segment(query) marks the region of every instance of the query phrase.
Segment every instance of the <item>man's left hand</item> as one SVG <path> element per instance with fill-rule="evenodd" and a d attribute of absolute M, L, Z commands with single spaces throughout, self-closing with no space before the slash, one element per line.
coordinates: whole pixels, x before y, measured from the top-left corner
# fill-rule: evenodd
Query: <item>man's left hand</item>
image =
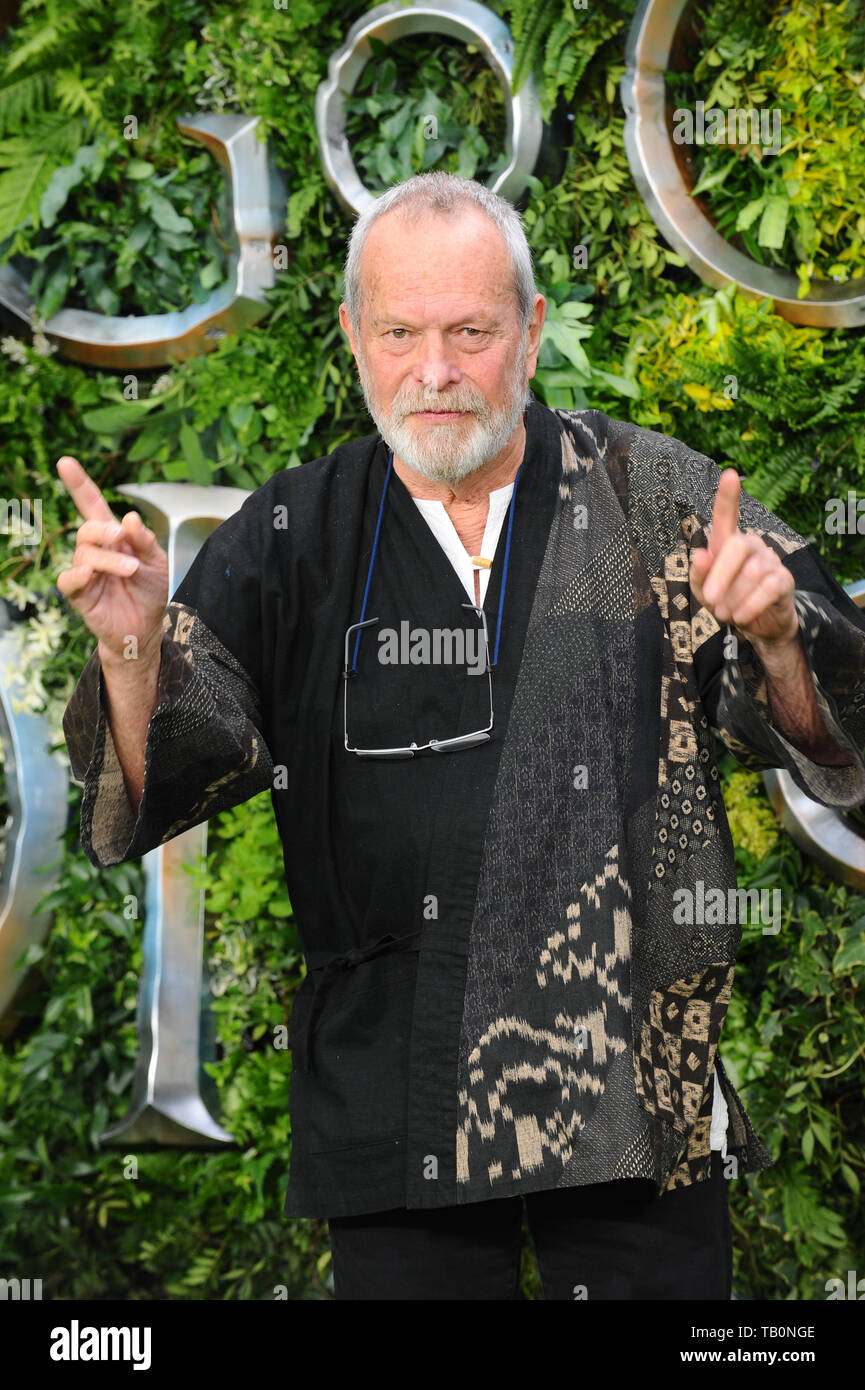
<path fill-rule="evenodd" d="M 719 623 L 730 622 L 738 628 L 744 637 L 758 647 L 784 646 L 797 638 L 799 622 L 793 599 L 795 580 L 778 555 L 758 535 L 738 531 L 740 480 L 735 468 L 726 468 L 721 474 L 715 498 L 708 547 L 693 550 L 689 574 L 691 587 L 701 605 L 707 608 Z"/>

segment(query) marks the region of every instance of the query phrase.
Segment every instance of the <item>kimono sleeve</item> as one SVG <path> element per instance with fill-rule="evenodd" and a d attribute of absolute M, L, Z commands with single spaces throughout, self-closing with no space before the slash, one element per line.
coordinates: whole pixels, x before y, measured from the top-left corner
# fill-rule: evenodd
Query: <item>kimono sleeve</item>
<path fill-rule="evenodd" d="M 100 867 L 137 858 L 184 831 L 272 786 L 272 759 L 262 731 L 261 665 L 262 629 L 261 569 L 267 552 L 257 519 L 263 512 L 254 493 L 206 539 L 165 610 L 156 701 L 146 734 L 143 791 L 137 814 L 130 803 L 107 716 L 104 681 L 97 648 L 90 654 L 64 713 L 63 726 L 74 777 L 83 784 L 80 820 L 80 841 L 89 861 Z"/>
<path fill-rule="evenodd" d="M 802 792 L 825 806 L 839 809 L 855 807 L 865 802 L 865 763 L 861 754 L 865 739 L 865 618 L 828 569 L 815 547 L 743 489 L 740 494 L 739 530 L 757 533 L 778 555 L 795 579 L 794 599 L 804 651 L 821 716 L 835 744 L 847 755 L 843 765 L 815 763 L 789 741 L 773 722 L 765 671 L 755 650 L 732 623 L 719 624 L 691 593 L 691 618 L 695 672 L 706 716 L 740 764 L 752 769 L 785 768 Z M 707 543 L 714 498 L 721 470 L 710 458 L 685 449 L 678 475 L 678 503 L 690 549 Z"/>

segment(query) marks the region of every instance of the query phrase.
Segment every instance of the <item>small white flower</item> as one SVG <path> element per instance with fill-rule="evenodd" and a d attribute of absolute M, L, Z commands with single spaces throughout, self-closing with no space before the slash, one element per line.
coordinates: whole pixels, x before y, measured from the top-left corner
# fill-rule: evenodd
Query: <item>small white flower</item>
<path fill-rule="evenodd" d="M 0 350 L 7 355 L 14 361 L 22 365 L 27 365 L 28 361 L 25 349 L 25 344 L 20 340 L 11 336 L 0 338 Z"/>
<path fill-rule="evenodd" d="M 5 591 L 4 596 L 13 601 L 21 612 L 28 604 L 37 600 L 39 595 L 13 579 L 8 579 L 5 583 Z"/>
<path fill-rule="evenodd" d="M 32 348 L 38 357 L 49 357 L 58 350 L 57 346 L 51 343 L 43 332 L 39 331 L 34 333 Z"/>

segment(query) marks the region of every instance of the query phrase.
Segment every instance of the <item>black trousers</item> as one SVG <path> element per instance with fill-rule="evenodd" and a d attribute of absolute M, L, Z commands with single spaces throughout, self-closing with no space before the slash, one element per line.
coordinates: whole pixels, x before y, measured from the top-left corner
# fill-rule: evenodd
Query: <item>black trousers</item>
<path fill-rule="evenodd" d="M 711 1179 L 658 1196 L 654 1184 L 638 1178 L 423 1211 L 401 1209 L 329 1219 L 335 1299 L 393 1300 L 397 1299 L 512 1300 L 521 1298 L 519 1286 L 524 1205 L 546 1300 L 647 1299 L 730 1300 L 732 1288 L 732 1240 L 726 1184 L 721 1156 L 713 1152 Z"/>

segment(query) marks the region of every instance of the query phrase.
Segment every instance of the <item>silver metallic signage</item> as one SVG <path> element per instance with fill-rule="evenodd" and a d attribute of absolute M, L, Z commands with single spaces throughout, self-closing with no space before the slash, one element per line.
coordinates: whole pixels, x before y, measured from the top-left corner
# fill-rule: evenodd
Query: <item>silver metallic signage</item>
<path fill-rule="evenodd" d="M 286 190 L 282 177 L 256 133 L 258 117 L 208 113 L 178 119 L 179 130 L 204 144 L 226 171 L 230 185 L 233 235 L 227 280 L 203 303 L 163 314 L 114 316 L 63 307 L 46 322 L 45 336 L 67 357 L 89 365 L 112 368 L 152 367 L 210 352 L 221 338 L 255 324 L 269 312 L 265 294 L 276 284 L 273 247 L 284 217 Z M 26 332 L 32 305 L 28 286 L 18 271 L 10 265 L 0 267 L 0 302 Z"/>
<path fill-rule="evenodd" d="M 203 1070 L 202 1027 L 208 1015 L 204 1003 L 203 969 L 204 895 L 185 868 L 197 866 L 207 847 L 206 822 L 185 831 L 143 856 L 146 896 L 138 1018 L 140 1045 L 127 1115 L 100 1137 L 102 1142 L 123 1145 L 158 1142 L 193 1147 L 218 1147 L 235 1142 L 214 1118 L 208 1106 L 216 1100 L 212 1081 Z M 117 491 L 131 498 L 169 557 L 169 594 L 175 591 L 207 536 L 239 508 L 249 493 L 241 489 L 176 483 L 127 485 Z"/>
<path fill-rule="evenodd" d="M 473 0 L 416 0 L 408 4 L 392 0 L 367 12 L 351 26 L 343 46 L 329 59 L 327 79 L 320 84 L 316 96 L 316 120 L 320 153 L 326 179 L 346 211 L 358 214 L 375 199 L 360 181 L 345 135 L 344 97 L 352 92 L 371 55 L 370 37 L 390 44 L 406 37 L 430 32 L 446 35 L 476 45 L 483 53 L 499 81 L 505 98 L 507 165 L 489 184 L 490 189 L 513 202 L 520 196 L 535 165 L 541 145 L 543 128 L 536 87 L 530 75 L 516 95 L 512 88 L 514 43 L 507 25 L 487 7 Z"/>
<path fill-rule="evenodd" d="M 861 327 L 865 322 L 865 277 L 843 284 L 816 283 L 808 296 L 799 299 L 797 275 L 759 264 L 741 252 L 718 233 L 691 194 L 688 178 L 668 121 L 665 70 L 671 70 L 674 41 L 689 0 L 640 0 L 629 31 L 626 46 L 626 70 L 619 89 L 626 114 L 625 145 L 634 181 L 662 235 L 704 282 L 718 289 L 735 282 L 746 294 L 773 299 L 776 312 L 791 322 L 820 327 Z"/>
<path fill-rule="evenodd" d="M 841 811 L 826 807 L 804 794 L 785 769 L 770 769 L 763 772 L 763 780 L 768 796 L 783 827 L 800 849 L 819 863 L 834 878 L 862 890 L 865 886 L 865 838 Z M 845 590 L 858 607 L 865 607 L 865 579 L 845 586 Z"/>
<path fill-rule="evenodd" d="M 24 677 L 14 669 L 19 657 L 8 627 L 5 605 L 0 604 L 0 732 L 10 816 L 5 830 L 0 867 L 0 1018 L 11 1007 L 26 979 L 27 969 L 16 969 L 15 962 L 29 946 L 39 946 L 47 934 L 52 920 L 50 910 L 37 910 L 36 903 L 58 883 L 58 865 L 65 849 L 62 842 L 67 816 L 68 765 L 48 751 L 51 732 L 45 719 L 15 706 L 24 697 Z"/>
<path fill-rule="evenodd" d="M 46 337 L 67 357 L 92 365 L 120 368 L 157 366 L 209 352 L 221 338 L 260 321 L 269 312 L 265 294 L 275 283 L 274 243 L 283 221 L 287 192 L 282 175 L 255 134 L 257 116 L 202 113 L 177 119 L 181 131 L 205 144 L 226 171 L 230 181 L 234 236 L 228 278 L 203 304 L 159 315 L 108 316 L 78 309 L 61 309 L 46 323 Z M 626 42 L 626 70 L 619 89 L 626 114 L 625 145 L 635 183 L 663 236 L 706 283 L 718 288 L 734 282 L 748 295 L 772 298 L 777 312 L 791 321 L 823 327 L 856 327 L 865 323 L 865 278 L 847 284 L 818 282 L 807 297 L 798 298 L 798 277 L 754 262 L 719 234 L 690 193 L 687 174 L 667 120 L 665 74 L 688 0 L 640 0 Z M 490 182 L 490 188 L 514 202 L 524 190 L 540 151 L 543 127 L 536 87 L 530 74 L 517 94 L 512 89 L 514 43 L 505 21 L 477 0 L 389 0 L 358 18 L 328 65 L 328 76 L 317 89 L 315 105 L 319 150 L 326 179 L 344 209 L 356 215 L 374 199 L 358 177 L 345 134 L 344 97 L 352 92 L 371 54 L 370 38 L 388 42 L 429 31 L 478 45 L 499 80 L 505 98 L 507 163 Z M 27 334 L 31 301 L 26 281 L 11 265 L 0 267 L 0 302 Z"/>

